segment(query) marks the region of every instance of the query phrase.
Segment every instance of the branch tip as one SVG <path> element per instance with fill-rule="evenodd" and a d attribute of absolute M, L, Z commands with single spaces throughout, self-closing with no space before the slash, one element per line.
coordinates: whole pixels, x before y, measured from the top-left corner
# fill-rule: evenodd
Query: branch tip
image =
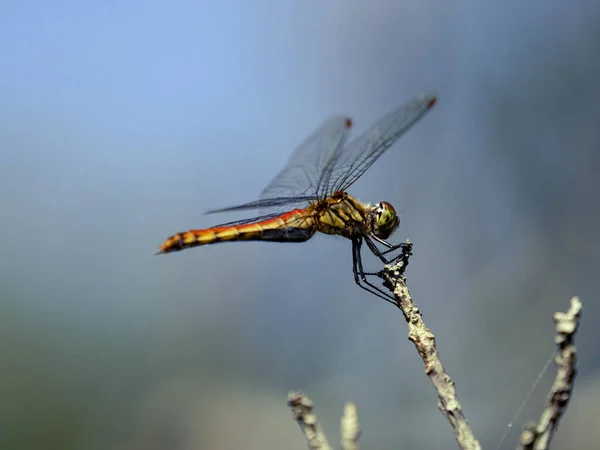
<path fill-rule="evenodd" d="M 345 406 L 340 425 L 341 437 L 341 446 L 342 450 L 358 450 L 359 447 L 358 442 L 361 432 L 359 427 L 356 404 L 349 402 Z"/>
<path fill-rule="evenodd" d="M 288 405 L 291 409 L 294 418 L 297 422 L 306 438 L 309 449 L 314 450 L 329 450 L 331 449 L 313 411 L 313 403 L 311 399 L 299 392 L 289 392 L 288 397 Z"/>
<path fill-rule="evenodd" d="M 572 395 L 576 373 L 576 347 L 574 343 L 574 337 L 578 330 L 581 316 L 582 304 L 577 296 L 570 299 L 570 307 L 566 313 L 556 312 L 553 316 L 556 331 L 555 342 L 557 347 L 554 359 L 557 371 L 556 375 L 547 397 L 546 406 L 542 412 L 537 423 L 533 422 L 528 423 L 521 434 L 518 448 L 523 450 L 528 449 L 547 449 L 558 427 L 559 421 L 566 411 Z"/>

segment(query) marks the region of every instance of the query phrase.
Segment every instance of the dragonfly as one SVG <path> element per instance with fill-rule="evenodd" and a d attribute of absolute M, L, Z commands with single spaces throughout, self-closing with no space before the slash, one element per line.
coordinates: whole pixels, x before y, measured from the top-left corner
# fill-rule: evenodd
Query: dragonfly
<path fill-rule="evenodd" d="M 195 229 L 176 233 L 165 240 L 159 248 L 157 254 L 164 254 L 204 245 L 237 241 L 305 242 L 318 232 L 328 235 L 338 235 L 351 240 L 354 280 L 357 285 L 375 295 L 395 304 L 392 296 L 369 280 L 363 268 L 361 249 L 364 240 L 371 252 L 386 265 L 398 258 L 387 258 L 389 254 L 400 248 L 405 244 L 392 245 L 387 240 L 400 224 L 400 219 L 393 206 L 385 200 L 373 205 L 362 203 L 346 192 L 373 164 L 387 150 L 436 104 L 437 98 L 436 94 L 422 94 L 413 98 L 407 103 L 394 109 L 374 123 L 368 130 L 348 143 L 349 132 L 354 123 L 348 116 L 334 116 L 324 122 L 303 142 L 294 150 L 283 168 L 262 191 L 258 200 L 236 206 L 210 210 L 205 214 L 259 210 L 259 216 L 226 223 L 204 229 Z M 380 250 L 377 243 L 385 249 Z"/>

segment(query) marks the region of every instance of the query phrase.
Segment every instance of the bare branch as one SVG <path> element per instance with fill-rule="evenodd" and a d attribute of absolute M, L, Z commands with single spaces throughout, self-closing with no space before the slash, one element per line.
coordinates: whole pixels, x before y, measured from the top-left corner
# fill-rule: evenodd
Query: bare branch
<path fill-rule="evenodd" d="M 458 400 L 454 382 L 444 369 L 436 348 L 434 335 L 425 324 L 418 306 L 413 301 L 406 285 L 406 279 L 404 275 L 413 245 L 408 242 L 402 246 L 402 252 L 393 266 L 387 265 L 377 275 L 384 280 L 384 286 L 392 291 L 397 305 L 403 314 L 409 329 L 408 338 L 415 346 L 425 365 L 425 372 L 433 384 L 438 394 L 438 407 L 448 420 L 453 430 L 457 442 L 462 449 L 477 450 L 481 448 L 470 427 Z M 557 374 L 548 397 L 547 406 L 543 412 L 538 423 L 528 424 L 521 435 L 519 449 L 547 449 L 570 400 L 575 376 L 576 348 L 573 341 L 579 325 L 582 305 L 578 298 L 573 297 L 568 313 L 555 313 L 557 352 L 555 356 Z M 289 392 L 288 403 L 307 440 L 310 449 L 329 450 L 330 448 L 313 412 L 313 402 L 301 393 Z M 358 450 L 360 433 L 355 404 L 347 403 L 341 422 L 341 450 Z"/>
<path fill-rule="evenodd" d="M 386 266 L 379 275 L 384 281 L 384 285 L 393 292 L 397 305 L 402 312 L 408 325 L 409 331 L 408 337 L 414 344 L 425 365 L 425 372 L 432 382 L 438 394 L 438 407 L 447 418 L 454 432 L 457 442 L 462 449 L 470 449 L 477 450 L 481 448 L 471 429 L 458 401 L 453 381 L 444 369 L 435 345 L 435 338 L 433 334 L 425 324 L 419 309 L 412 299 L 406 284 L 406 279 L 403 274 L 408 263 L 408 259 L 411 254 L 412 244 L 407 242 L 402 255 L 394 266 Z"/>
<path fill-rule="evenodd" d="M 360 430 L 358 422 L 357 411 L 356 404 L 349 402 L 345 406 L 340 426 L 341 434 L 341 446 L 342 450 L 358 450 L 359 448 L 358 440 L 360 436 Z"/>
<path fill-rule="evenodd" d="M 291 409 L 294 417 L 306 438 L 309 449 L 316 450 L 331 450 L 331 449 L 313 411 L 313 402 L 306 396 L 298 392 L 290 392 L 288 395 L 288 405 Z"/>
<path fill-rule="evenodd" d="M 555 340 L 557 347 L 555 358 L 555 364 L 557 368 L 556 376 L 547 398 L 547 404 L 540 417 L 538 423 L 530 423 L 526 425 L 521 435 L 518 449 L 532 449 L 539 450 L 548 448 L 559 423 L 561 417 L 565 412 L 572 394 L 576 372 L 576 347 L 574 343 L 574 337 L 579 327 L 582 304 L 577 297 L 573 297 L 570 302 L 570 307 L 567 313 L 556 312 L 553 317 L 556 325 L 556 335 Z"/>

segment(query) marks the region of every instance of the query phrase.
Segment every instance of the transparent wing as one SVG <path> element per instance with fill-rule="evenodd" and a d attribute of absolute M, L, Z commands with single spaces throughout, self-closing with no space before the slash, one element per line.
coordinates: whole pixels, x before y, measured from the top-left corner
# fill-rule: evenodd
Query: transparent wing
<path fill-rule="evenodd" d="M 353 122 L 347 117 L 335 117 L 326 121 L 292 153 L 285 166 L 262 191 L 259 200 L 236 206 L 210 210 L 206 214 L 254 209 L 259 209 L 263 216 L 231 222 L 225 225 L 248 223 L 263 219 L 276 217 L 281 209 L 305 208 L 309 203 L 323 198 L 338 190 L 345 190 L 352 184 L 402 135 L 435 104 L 436 96 L 431 94 L 416 97 L 407 104 L 394 110 L 379 120 L 366 132 L 344 147 Z"/>
<path fill-rule="evenodd" d="M 304 208 L 309 202 L 317 200 L 317 196 L 299 196 L 295 197 L 285 197 L 262 199 L 239 205 L 205 211 L 205 214 L 228 212 L 256 209 L 266 210 L 284 207 L 290 209 L 294 209 L 294 207 L 300 207 Z"/>
<path fill-rule="evenodd" d="M 309 202 L 318 200 L 319 184 L 323 182 L 324 176 L 333 165 L 346 141 L 353 122 L 348 117 L 338 116 L 329 119 L 323 123 L 292 153 L 283 169 L 276 175 L 262 191 L 258 200 L 240 205 L 206 211 L 205 214 L 239 211 L 253 209 L 259 209 L 261 214 L 265 217 L 276 216 L 276 212 L 284 209 L 305 208 Z M 239 221 L 235 223 L 248 223 L 245 221 Z"/>
<path fill-rule="evenodd" d="M 319 196 L 319 187 L 335 163 L 343 146 L 346 142 L 352 123 L 351 118 L 338 116 L 327 120 L 294 151 L 283 168 L 263 190 L 259 199 L 269 199 L 285 197 L 294 197 Z"/>
<path fill-rule="evenodd" d="M 428 111 L 433 107 L 437 99 L 435 94 L 427 94 L 415 97 L 408 103 L 393 110 L 373 124 L 369 130 L 351 142 L 338 153 L 332 165 L 328 170 L 327 179 L 323 181 L 319 187 L 319 195 L 328 194 L 341 190 L 343 191 L 347 189 L 391 146 L 415 123 Z"/>

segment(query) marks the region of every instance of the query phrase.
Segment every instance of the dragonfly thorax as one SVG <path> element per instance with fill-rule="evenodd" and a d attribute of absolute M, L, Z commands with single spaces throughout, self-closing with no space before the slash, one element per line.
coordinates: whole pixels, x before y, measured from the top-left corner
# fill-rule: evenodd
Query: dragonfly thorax
<path fill-rule="evenodd" d="M 374 206 L 371 211 L 373 217 L 373 221 L 372 225 L 373 229 L 373 234 L 382 239 L 387 239 L 398 227 L 400 223 L 400 219 L 392 205 L 386 201 L 382 201 Z"/>

